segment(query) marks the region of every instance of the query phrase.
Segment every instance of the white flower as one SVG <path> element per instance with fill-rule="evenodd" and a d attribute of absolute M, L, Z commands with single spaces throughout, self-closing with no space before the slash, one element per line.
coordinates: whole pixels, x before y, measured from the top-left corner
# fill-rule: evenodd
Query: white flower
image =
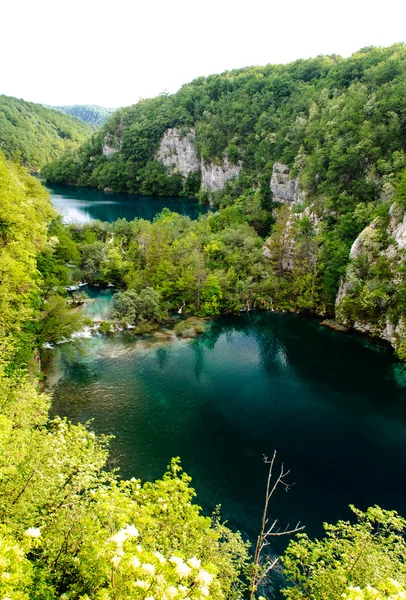
<path fill-rule="evenodd" d="M 139 560 L 136 556 L 133 556 L 131 563 L 134 568 L 138 568 L 140 565 L 141 564 Z"/>
<path fill-rule="evenodd" d="M 153 596 L 149 596 L 144 599 L 146 600 L 154 600 L 154 597 Z"/>
<path fill-rule="evenodd" d="M 9 572 L 3 572 L 1 575 L 1 579 L 4 579 L 2 580 L 8 581 L 10 578 L 11 577 Z"/>
<path fill-rule="evenodd" d="M 35 538 L 37 538 L 41 536 L 41 533 L 40 528 L 36 528 L 32 527 L 26 530 L 24 534 L 27 536 Z"/>
<path fill-rule="evenodd" d="M 165 557 L 159 552 L 155 552 L 154 555 L 158 559 L 161 564 L 165 563 L 166 561 Z"/>
<path fill-rule="evenodd" d="M 186 586 L 180 585 L 178 587 L 179 591 L 183 594 L 186 594 L 188 592 L 188 588 Z"/>
<path fill-rule="evenodd" d="M 195 568 L 200 568 L 201 564 L 201 561 L 195 556 L 187 560 L 187 564 L 188 563 L 190 567 Z"/>
<path fill-rule="evenodd" d="M 187 564 L 182 561 L 176 565 L 176 572 L 180 578 L 185 577 L 186 577 L 190 574 L 191 570 L 191 569 Z"/>
<path fill-rule="evenodd" d="M 141 565 L 141 567 L 143 571 L 152 575 L 154 575 L 155 571 L 155 567 L 153 564 L 149 563 L 146 563 Z"/>
<path fill-rule="evenodd" d="M 137 545 L 136 548 L 136 549 L 138 552 L 142 552 L 142 548 L 141 545 Z"/>
<path fill-rule="evenodd" d="M 170 586 L 166 591 L 167 596 L 170 598 L 174 598 L 178 593 L 178 591 L 175 586 Z"/>
<path fill-rule="evenodd" d="M 196 577 L 195 581 L 203 586 L 210 586 L 211 583 L 213 579 L 213 576 L 204 569 L 201 569 Z"/>
<path fill-rule="evenodd" d="M 177 557 L 173 555 L 169 560 L 174 564 L 176 565 L 176 571 L 179 577 L 184 577 L 189 575 L 191 571 L 191 568 L 185 563 L 181 557 Z"/>
<path fill-rule="evenodd" d="M 124 530 L 128 537 L 137 537 L 139 536 L 139 532 L 138 531 L 134 525 L 128 525 Z"/>
<path fill-rule="evenodd" d="M 124 529 L 120 529 L 118 533 L 115 534 L 115 535 L 108 539 L 108 541 L 112 542 L 116 542 L 117 546 L 122 546 L 124 542 L 125 542 L 127 538 L 127 534 L 125 530 Z"/>
<path fill-rule="evenodd" d="M 140 580 L 136 580 L 134 583 L 134 586 L 139 587 L 143 589 L 149 589 L 150 585 L 148 582 Z"/>
<path fill-rule="evenodd" d="M 205 586 L 201 586 L 203 587 L 200 587 L 200 592 L 205 596 L 209 596 L 209 588 Z"/>
<path fill-rule="evenodd" d="M 111 563 L 112 561 L 114 567 L 117 568 L 121 560 L 121 557 L 119 556 L 115 556 L 111 559 Z"/>

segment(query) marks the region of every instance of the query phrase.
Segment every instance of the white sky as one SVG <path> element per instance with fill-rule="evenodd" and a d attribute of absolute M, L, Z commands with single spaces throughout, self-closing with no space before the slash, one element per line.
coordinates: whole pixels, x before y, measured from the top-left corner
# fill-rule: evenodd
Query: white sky
<path fill-rule="evenodd" d="M 199 76 L 255 64 L 284 63 L 321 54 L 339 54 L 347 56 L 367 45 L 385 46 L 406 40 L 406 2 L 402 0 L 284 0 L 114 0 L 2 0 L 0 15 L 0 93 L 51 105 L 98 104 L 110 107 L 126 106 L 135 102 L 141 97 L 152 97 L 164 91 L 174 92 L 183 84 Z"/>

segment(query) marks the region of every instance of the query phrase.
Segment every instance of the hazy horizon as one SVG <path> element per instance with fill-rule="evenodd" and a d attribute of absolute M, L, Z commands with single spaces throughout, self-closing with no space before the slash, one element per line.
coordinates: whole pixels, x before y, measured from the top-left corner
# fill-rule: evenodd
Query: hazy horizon
<path fill-rule="evenodd" d="M 320 55 L 336 54 L 347 57 L 366 46 L 386 46 L 405 41 L 404 26 L 406 7 L 393 0 L 387 0 L 384 12 L 380 5 L 361 0 L 357 3 L 345 0 L 337 7 L 329 7 L 321 0 L 310 0 L 305 4 L 297 0 L 273 6 L 265 0 L 252 0 L 249 5 L 228 0 L 208 0 L 202 5 L 193 6 L 188 0 L 174 0 L 170 4 L 162 0 L 151 1 L 148 5 L 132 0 L 118 0 L 112 5 L 105 2 L 71 0 L 70 4 L 62 8 L 49 0 L 38 0 L 36 4 L 24 0 L 20 3 L 3 7 L 3 22 L 8 25 L 2 32 L 0 47 L 8 61 L 3 60 L 0 93 L 51 106 L 67 106 L 89 104 L 115 108 L 135 103 L 141 98 L 153 97 L 165 92 L 172 93 L 195 78 L 255 65 L 283 64 Z"/>

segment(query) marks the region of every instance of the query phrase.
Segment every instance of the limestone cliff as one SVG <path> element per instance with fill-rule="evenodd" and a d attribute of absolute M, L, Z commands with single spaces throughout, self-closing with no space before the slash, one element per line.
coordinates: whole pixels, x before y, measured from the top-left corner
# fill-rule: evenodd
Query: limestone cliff
<path fill-rule="evenodd" d="M 278 162 L 274 164 L 270 184 L 273 202 L 279 202 L 284 206 L 274 211 L 277 225 L 271 235 L 264 244 L 263 253 L 266 258 L 274 261 L 277 253 L 278 257 L 279 270 L 285 273 L 291 272 L 294 268 L 297 257 L 296 231 L 305 218 L 313 235 L 317 235 L 319 231 L 319 218 L 310 206 L 304 206 L 305 194 L 301 188 L 299 178 L 292 178 L 289 173 L 289 166 Z"/>
<path fill-rule="evenodd" d="M 196 152 L 195 137 L 195 133 L 194 129 L 189 130 L 185 135 L 181 136 L 180 131 L 174 127 L 165 132 L 160 142 L 160 146 L 157 155 L 157 159 L 161 161 L 169 170 L 170 174 L 179 173 L 186 178 L 190 172 L 197 172 L 200 168 L 200 160 Z"/>
<path fill-rule="evenodd" d="M 220 164 L 209 163 L 208 165 L 205 165 L 203 160 L 201 161 L 202 183 L 201 182 L 202 188 L 210 192 L 215 192 L 223 189 L 226 181 L 237 178 L 241 170 L 242 166 L 241 161 L 236 165 L 232 165 L 225 156 Z"/>
<path fill-rule="evenodd" d="M 278 162 L 273 165 L 273 170 L 270 182 L 270 186 L 274 201 L 284 203 L 288 202 L 290 203 L 300 201 L 304 201 L 305 195 L 300 186 L 299 178 L 292 178 L 290 175 L 288 166 Z"/>
<path fill-rule="evenodd" d="M 104 156 L 110 158 L 120 150 L 122 141 L 121 136 L 121 127 L 116 132 L 112 133 L 113 132 L 108 132 L 104 137 L 102 148 L 102 152 Z"/>
<path fill-rule="evenodd" d="M 395 202 L 391 207 L 387 218 L 377 217 L 362 231 L 351 247 L 350 260 L 345 276 L 342 278 L 336 300 L 336 319 L 341 323 L 351 327 L 358 331 L 379 337 L 389 342 L 397 349 L 406 342 L 406 330 L 405 307 L 403 299 L 406 282 L 404 270 L 406 265 L 406 210 Z"/>
<path fill-rule="evenodd" d="M 196 147 L 196 137 L 194 129 L 191 129 L 183 135 L 178 128 L 172 128 L 165 131 L 161 139 L 159 148 L 155 157 L 164 164 L 169 170 L 170 174 L 180 173 L 185 179 L 190 173 L 194 172 L 201 171 L 201 188 L 211 193 L 222 190 L 227 180 L 233 179 L 237 178 L 242 168 L 242 164 L 232 165 L 225 156 L 219 163 L 210 163 L 206 164 L 198 155 Z"/>

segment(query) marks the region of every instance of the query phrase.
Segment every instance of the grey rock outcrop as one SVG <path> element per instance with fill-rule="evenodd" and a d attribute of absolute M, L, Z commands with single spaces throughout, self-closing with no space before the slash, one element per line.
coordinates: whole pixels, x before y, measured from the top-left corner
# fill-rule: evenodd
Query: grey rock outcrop
<path fill-rule="evenodd" d="M 376 241 L 376 238 L 378 234 L 378 225 L 376 220 L 366 227 L 355 240 L 351 247 L 350 252 L 349 258 L 353 260 L 357 258 L 363 254 L 368 252 L 372 248 Z"/>
<path fill-rule="evenodd" d="M 107 133 L 104 138 L 102 148 L 102 152 L 104 156 L 110 158 L 120 150 L 121 144 L 121 137 L 117 136 L 112 133 Z"/>
<path fill-rule="evenodd" d="M 279 162 L 273 164 L 273 170 L 270 182 L 270 186 L 273 196 L 274 202 L 289 203 L 300 201 L 304 201 L 305 197 L 303 190 L 301 191 L 299 179 L 290 177 L 290 171 L 288 166 Z"/>
<path fill-rule="evenodd" d="M 223 189 L 226 181 L 237 178 L 240 173 L 242 166 L 241 161 L 236 165 L 232 165 L 225 156 L 221 164 L 210 163 L 209 165 L 205 165 L 202 159 L 201 168 L 202 175 L 201 186 L 210 192 L 214 192 Z"/>
<path fill-rule="evenodd" d="M 319 233 L 320 218 L 312 210 L 311 206 L 306 207 L 302 212 L 294 212 L 294 205 L 283 207 L 281 210 L 285 212 L 285 216 L 282 216 L 284 225 L 282 234 L 279 241 L 279 255 L 278 260 L 280 264 L 280 269 L 284 272 L 290 272 L 294 269 L 296 260 L 296 247 L 295 232 L 300 220 L 305 217 L 309 219 L 312 226 L 314 235 Z M 265 241 L 263 248 L 263 255 L 269 260 L 274 258 L 272 250 L 272 236 Z M 315 255 L 313 251 L 309 251 L 309 260 L 313 262 L 315 259 Z M 275 210 L 278 220 L 281 214 L 280 210 Z"/>
<path fill-rule="evenodd" d="M 386 232 L 377 218 L 361 232 L 352 245 L 349 257 L 350 261 L 345 275 L 341 280 L 336 299 L 336 316 L 338 320 L 360 332 L 378 337 L 390 343 L 394 348 L 398 348 L 399 344 L 406 339 L 406 328 L 403 316 L 394 321 L 393 314 L 390 309 L 391 305 L 390 296 L 381 300 L 380 312 L 372 323 L 367 320 L 355 319 L 351 322 L 341 303 L 347 296 L 351 298 L 355 290 L 359 289 L 360 283 L 373 291 L 376 284 L 375 280 L 363 279 L 355 261 L 365 255 L 369 264 L 373 264 L 381 258 L 390 259 L 389 265 L 392 270 L 392 285 L 395 296 L 398 282 L 397 270 L 403 263 L 405 259 L 406 239 L 406 210 L 400 205 L 395 203 L 390 207 L 389 220 Z M 386 238 L 387 244 L 381 246 Z"/>
<path fill-rule="evenodd" d="M 160 146 L 157 155 L 157 159 L 161 161 L 164 165 L 168 167 L 170 174 L 179 173 L 186 178 L 190 172 L 197 172 L 200 168 L 200 160 L 197 154 L 195 144 L 195 131 L 192 129 L 183 136 L 180 135 L 180 131 L 175 128 L 166 130 L 160 142 Z"/>
<path fill-rule="evenodd" d="M 186 178 L 189 173 L 201 170 L 201 187 L 211 193 L 221 190 L 228 180 L 237 178 L 241 170 L 242 166 L 241 161 L 236 165 L 231 164 L 225 156 L 219 163 L 212 163 L 206 164 L 198 155 L 196 148 L 196 137 L 195 132 L 192 128 L 184 135 L 180 135 L 180 130 L 176 128 L 172 128 L 165 131 L 160 143 L 156 158 L 168 167 L 170 174 L 178 173 Z"/>
<path fill-rule="evenodd" d="M 399 249 L 406 249 L 406 212 L 402 206 L 396 203 L 391 206 L 390 213 L 390 217 L 388 229 L 388 233 L 394 240 L 396 244 Z"/>

